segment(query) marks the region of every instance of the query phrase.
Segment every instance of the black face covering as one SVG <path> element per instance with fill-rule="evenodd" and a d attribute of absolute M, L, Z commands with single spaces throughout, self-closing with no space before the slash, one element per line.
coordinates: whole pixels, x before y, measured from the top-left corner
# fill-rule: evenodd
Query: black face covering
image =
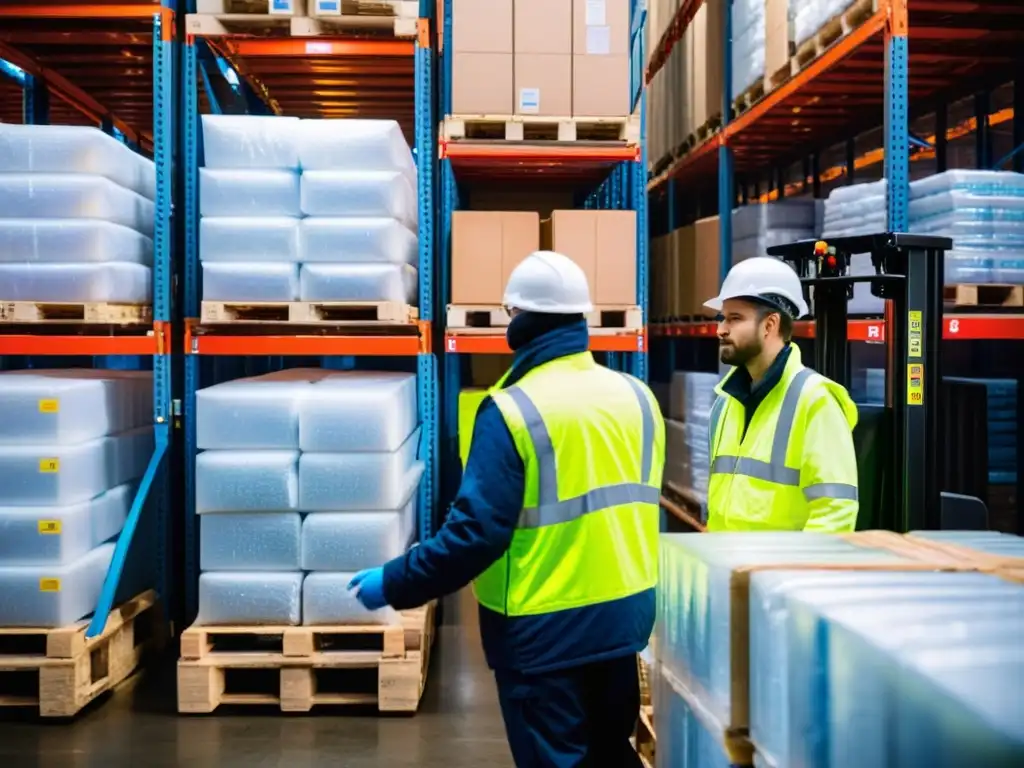
<path fill-rule="evenodd" d="M 517 351 L 531 342 L 550 331 L 577 323 L 584 319 L 582 314 L 556 314 L 532 312 L 523 312 L 512 319 L 507 329 L 506 335 L 509 346 L 513 351 Z"/>

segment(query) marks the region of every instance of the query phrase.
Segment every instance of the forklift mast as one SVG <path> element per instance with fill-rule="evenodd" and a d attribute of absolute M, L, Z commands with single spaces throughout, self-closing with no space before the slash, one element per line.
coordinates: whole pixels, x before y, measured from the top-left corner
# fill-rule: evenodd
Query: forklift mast
<path fill-rule="evenodd" d="M 944 498 L 940 492 L 938 437 L 938 417 L 945 252 L 953 246 L 949 238 L 890 233 L 823 240 L 810 240 L 769 248 L 767 253 L 791 264 L 801 278 L 815 321 L 814 370 L 849 388 L 850 384 L 847 305 L 856 283 L 870 283 L 872 294 L 885 299 L 884 341 L 886 345 L 886 408 L 892 428 L 891 453 L 880 450 L 876 476 L 886 478 L 886 490 L 876 517 L 885 526 L 901 532 L 942 528 Z M 851 256 L 870 253 L 875 275 L 850 276 Z"/>

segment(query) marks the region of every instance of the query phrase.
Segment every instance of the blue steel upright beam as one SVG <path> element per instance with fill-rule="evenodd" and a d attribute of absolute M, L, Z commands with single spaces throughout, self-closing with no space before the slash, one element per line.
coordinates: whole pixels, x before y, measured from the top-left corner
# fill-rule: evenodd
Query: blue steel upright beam
<path fill-rule="evenodd" d="M 23 124 L 28 125 L 45 125 L 49 123 L 49 92 L 46 82 L 40 78 L 25 74 L 23 86 Z"/>
<path fill-rule="evenodd" d="M 909 205 L 909 119 L 908 36 L 909 26 L 906 0 L 888 0 L 890 5 L 885 34 L 885 101 L 884 124 L 885 145 L 884 150 L 885 176 L 887 180 L 887 230 L 904 233 L 909 225 L 908 215 Z"/>
<path fill-rule="evenodd" d="M 731 266 L 732 258 L 732 221 L 731 214 L 734 198 L 734 167 L 732 149 L 723 141 L 719 149 L 718 158 L 718 192 L 720 275 L 719 283 L 723 282 Z M 723 39 L 721 49 L 723 61 L 722 136 L 731 119 L 732 101 L 732 20 L 733 0 L 724 0 Z"/>
<path fill-rule="evenodd" d="M 631 206 L 636 212 L 637 242 L 637 296 L 645 329 L 650 324 L 649 309 L 649 224 L 648 214 L 647 173 L 646 90 L 640 92 L 640 131 L 641 141 L 639 161 L 632 163 L 632 177 L 630 183 Z M 645 335 L 649 344 L 649 332 L 638 337 L 638 350 L 633 356 L 633 375 L 645 382 L 649 379 L 649 361 L 647 352 L 642 351 Z"/>

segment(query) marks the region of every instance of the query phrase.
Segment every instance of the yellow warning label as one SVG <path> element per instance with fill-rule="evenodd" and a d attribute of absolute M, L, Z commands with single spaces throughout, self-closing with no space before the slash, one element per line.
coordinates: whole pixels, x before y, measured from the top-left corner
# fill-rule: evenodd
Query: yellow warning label
<path fill-rule="evenodd" d="M 61 580 L 58 578 L 47 578 L 45 577 L 40 579 L 39 586 L 40 592 L 61 592 Z"/>
<path fill-rule="evenodd" d="M 38 520 L 38 532 L 42 535 L 56 535 L 61 533 L 61 521 L 57 520 Z"/>
<path fill-rule="evenodd" d="M 40 413 L 59 413 L 59 399 L 41 399 L 38 403 L 38 408 Z"/>
<path fill-rule="evenodd" d="M 60 463 L 58 458 L 42 458 L 39 462 L 39 469 L 40 473 L 55 473 L 59 472 Z"/>
<path fill-rule="evenodd" d="M 908 365 L 907 378 L 907 404 L 910 406 L 921 406 L 924 402 L 924 383 L 923 379 L 924 371 L 924 365 L 919 363 Z"/>
<path fill-rule="evenodd" d="M 923 351 L 923 315 L 921 311 L 908 311 L 908 356 L 911 358 L 921 358 Z"/>

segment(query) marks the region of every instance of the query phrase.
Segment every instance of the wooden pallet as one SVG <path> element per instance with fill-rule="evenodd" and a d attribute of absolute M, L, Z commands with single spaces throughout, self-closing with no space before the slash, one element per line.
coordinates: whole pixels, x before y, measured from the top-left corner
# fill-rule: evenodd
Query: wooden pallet
<path fill-rule="evenodd" d="M 478 329 L 482 330 L 504 328 L 510 324 L 510 317 L 503 307 L 491 305 L 449 305 L 447 309 L 447 328 L 460 331 Z M 592 330 L 616 331 L 627 330 L 633 331 L 642 328 L 642 309 L 637 306 L 627 305 L 625 306 L 599 306 L 586 315 L 587 323 Z"/>
<path fill-rule="evenodd" d="M 291 11 L 271 12 L 268 0 L 199 0 L 198 12 L 186 16 L 186 30 L 188 34 L 207 37 L 238 35 L 292 37 L 336 36 L 342 34 L 376 32 L 397 37 L 413 37 L 417 35 L 418 0 L 338 0 L 333 3 L 318 3 L 314 0 L 294 0 Z M 314 55 L 322 44 L 312 40 L 307 45 L 307 52 Z"/>
<path fill-rule="evenodd" d="M 1024 307 L 1024 286 L 1020 285 L 998 284 L 957 284 L 944 286 L 944 302 L 960 307 Z"/>
<path fill-rule="evenodd" d="M 55 629 L 21 628 L 0 628 L 0 707 L 38 707 L 40 715 L 46 717 L 71 717 L 103 694 L 115 688 L 134 672 L 146 652 L 160 649 L 165 636 L 162 614 L 155 591 L 148 591 L 114 609 L 109 615 L 104 631 L 98 637 L 86 638 L 87 620 Z"/>
<path fill-rule="evenodd" d="M 276 705 L 286 712 L 307 712 L 317 705 L 375 705 L 380 711 L 415 712 L 424 689 L 434 631 L 434 603 L 422 608 L 401 613 L 402 624 L 322 627 L 190 627 L 181 636 L 181 658 L 178 663 L 178 708 L 180 713 L 210 713 L 222 705 Z"/>
<path fill-rule="evenodd" d="M 790 41 L 790 58 L 784 66 L 772 73 L 766 73 L 764 84 L 764 92 L 770 92 L 785 83 L 820 57 L 836 42 L 848 35 L 869 18 L 878 10 L 878 0 L 857 0 L 851 6 L 825 23 L 815 34 L 798 47 L 794 41 Z"/>
<path fill-rule="evenodd" d="M 102 302 L 67 303 L 59 302 L 11 301 L 0 300 L 0 323 L 82 323 L 128 325 L 152 323 L 152 309 L 151 305 L 121 304 Z"/>
<path fill-rule="evenodd" d="M 405 324 L 415 322 L 418 318 L 418 309 L 401 302 L 229 302 L 203 301 L 201 305 L 201 324 L 261 324 L 352 325 Z"/>
<path fill-rule="evenodd" d="M 765 90 L 764 81 L 762 80 L 754 83 L 733 100 L 732 111 L 732 117 L 735 119 L 747 111 L 763 98 L 765 94 Z"/>
<path fill-rule="evenodd" d="M 444 139 L 454 141 L 470 139 L 515 141 L 602 142 L 622 142 L 634 144 L 639 143 L 639 119 L 635 116 L 613 117 L 557 117 L 518 115 L 453 115 L 445 118 L 442 128 Z"/>
<path fill-rule="evenodd" d="M 654 727 L 653 707 L 649 704 L 641 706 L 637 726 L 635 740 L 635 748 L 641 761 L 646 768 L 651 768 L 656 765 L 656 737 Z"/>

